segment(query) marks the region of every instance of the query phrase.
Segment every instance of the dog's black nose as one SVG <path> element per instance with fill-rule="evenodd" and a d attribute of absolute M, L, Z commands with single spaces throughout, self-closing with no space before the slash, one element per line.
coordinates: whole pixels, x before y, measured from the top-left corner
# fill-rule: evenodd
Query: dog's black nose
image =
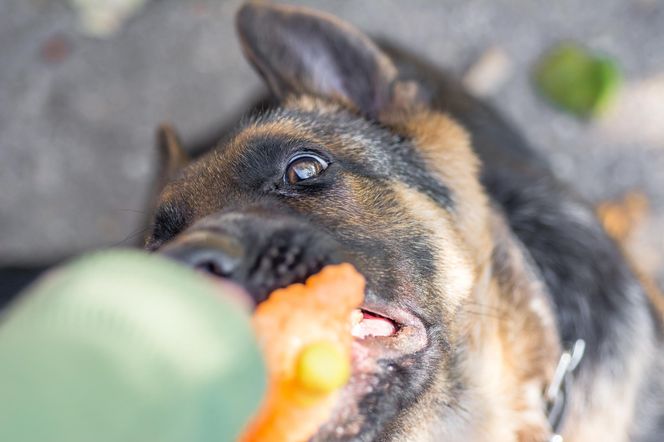
<path fill-rule="evenodd" d="M 189 266 L 215 276 L 231 280 L 245 288 L 252 296 L 256 304 L 265 300 L 273 290 L 298 282 L 304 282 L 308 276 L 318 272 L 325 265 L 350 260 L 342 258 L 338 245 L 323 234 L 312 232 L 300 224 L 292 225 L 261 220 L 260 224 L 252 218 L 245 217 L 238 228 L 233 229 L 233 225 L 229 223 L 226 230 L 200 228 L 185 232 L 160 249 L 159 252 Z"/>
<path fill-rule="evenodd" d="M 197 231 L 189 234 L 180 240 L 169 245 L 162 250 L 163 254 L 196 269 L 210 274 L 214 276 L 231 279 L 237 279 L 237 274 L 244 257 L 244 248 L 233 237 L 206 231 Z"/>

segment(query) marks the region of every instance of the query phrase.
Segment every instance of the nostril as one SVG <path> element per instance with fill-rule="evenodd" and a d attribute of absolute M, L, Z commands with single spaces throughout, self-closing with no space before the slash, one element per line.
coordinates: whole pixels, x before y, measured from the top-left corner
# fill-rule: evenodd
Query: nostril
<path fill-rule="evenodd" d="M 244 249 L 239 242 L 232 237 L 208 231 L 196 231 L 183 235 L 162 249 L 161 253 L 204 273 L 223 278 L 236 279 L 244 257 Z"/>
<path fill-rule="evenodd" d="M 226 278 L 230 277 L 231 273 L 233 272 L 228 269 L 225 269 L 216 262 L 212 261 L 207 261 L 205 262 L 199 263 L 194 266 L 194 268 L 200 271 L 211 274 L 217 276 Z"/>
<path fill-rule="evenodd" d="M 220 250 L 215 250 L 206 249 L 202 250 L 196 251 L 190 255 L 189 264 L 194 268 L 198 270 L 218 277 L 227 278 L 231 278 L 237 268 L 238 268 L 240 261 L 238 257 L 234 257 Z"/>

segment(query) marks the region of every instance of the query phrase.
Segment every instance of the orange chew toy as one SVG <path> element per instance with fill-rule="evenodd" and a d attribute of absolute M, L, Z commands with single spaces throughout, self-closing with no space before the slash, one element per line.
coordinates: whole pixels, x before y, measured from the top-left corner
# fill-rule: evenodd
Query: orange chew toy
<path fill-rule="evenodd" d="M 365 280 L 350 264 L 328 265 L 321 272 L 308 278 L 304 284 L 294 284 L 286 288 L 274 291 L 267 300 L 258 306 L 253 318 L 253 325 L 266 362 L 268 374 L 268 390 L 260 410 L 240 440 L 244 442 L 302 442 L 308 440 L 330 416 L 339 388 L 345 384 L 350 374 L 352 312 L 363 303 Z"/>

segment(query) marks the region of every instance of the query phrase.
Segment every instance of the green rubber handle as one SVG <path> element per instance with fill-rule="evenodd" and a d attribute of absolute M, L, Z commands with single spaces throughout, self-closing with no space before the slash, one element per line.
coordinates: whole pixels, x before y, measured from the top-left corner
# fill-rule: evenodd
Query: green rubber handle
<path fill-rule="evenodd" d="M 234 440 L 257 408 L 265 390 L 266 373 L 246 312 L 236 303 L 224 297 L 217 287 L 192 271 L 160 257 L 130 250 L 116 250 L 84 257 L 46 276 L 25 294 L 0 319 L 0 441 L 25 442 L 218 442 Z"/>

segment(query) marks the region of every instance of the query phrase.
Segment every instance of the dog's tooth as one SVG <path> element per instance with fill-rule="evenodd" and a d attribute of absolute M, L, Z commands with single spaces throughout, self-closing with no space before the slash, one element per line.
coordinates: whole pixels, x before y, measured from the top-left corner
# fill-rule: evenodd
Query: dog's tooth
<path fill-rule="evenodd" d="M 351 316 L 351 324 L 353 327 L 357 325 L 362 321 L 363 317 L 363 313 L 360 309 L 356 309 L 352 311 Z"/>
<path fill-rule="evenodd" d="M 351 330 L 351 335 L 356 338 L 361 339 L 365 338 L 364 337 L 362 334 L 362 331 L 361 326 L 359 323 L 354 325 L 353 326 Z"/>
<path fill-rule="evenodd" d="M 390 321 L 384 318 L 378 317 L 364 315 L 360 322 L 355 324 L 352 329 L 352 335 L 357 338 L 362 339 L 369 337 L 385 337 L 394 335 L 396 331 L 395 325 Z"/>

